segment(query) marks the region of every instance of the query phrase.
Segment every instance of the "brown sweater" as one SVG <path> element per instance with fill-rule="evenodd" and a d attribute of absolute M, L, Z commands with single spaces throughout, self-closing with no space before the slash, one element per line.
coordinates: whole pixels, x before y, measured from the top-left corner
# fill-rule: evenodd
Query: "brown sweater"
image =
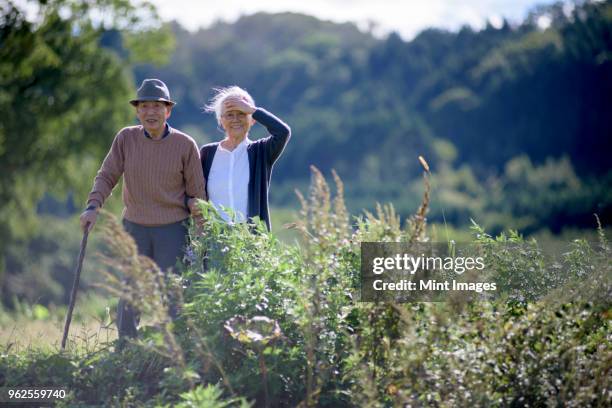
<path fill-rule="evenodd" d="M 191 137 L 173 128 L 169 128 L 170 132 L 165 138 L 154 140 L 146 137 L 142 126 L 125 127 L 116 135 L 109 152 L 95 178 L 93 188 L 88 197 L 88 205 L 102 206 L 123 174 L 124 179 L 123 188 L 124 218 L 138 224 L 150 226 L 169 224 L 186 219 L 190 215 L 185 205 L 185 195 L 201 198 L 205 198 L 204 179 L 197 144 Z"/>

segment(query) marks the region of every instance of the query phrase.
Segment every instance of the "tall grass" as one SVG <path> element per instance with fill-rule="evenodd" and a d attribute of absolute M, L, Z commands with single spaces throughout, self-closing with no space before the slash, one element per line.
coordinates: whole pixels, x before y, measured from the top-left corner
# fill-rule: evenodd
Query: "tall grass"
<path fill-rule="evenodd" d="M 366 406 L 609 406 L 612 352 L 610 330 L 610 248 L 602 233 L 598 249 L 581 242 L 571 243 L 561 261 L 573 276 L 549 289 L 548 297 L 511 301 L 456 303 L 369 303 L 360 301 L 359 282 L 360 243 L 368 241 L 417 243 L 428 240 L 426 218 L 430 194 L 428 165 L 423 161 L 425 193 L 415 215 L 402 223 L 391 205 L 378 205 L 375 212 L 352 218 L 344 206 L 342 181 L 333 173 L 335 193 L 318 169 L 312 168 L 311 187 L 306 196 L 298 194 L 302 206 L 299 217 L 291 226 L 302 237 L 299 246 L 283 243 L 261 225 L 226 225 L 210 204 L 201 203 L 204 221 L 191 226 L 191 250 L 180 277 L 165 277 L 149 259 L 139 256 L 132 240 L 112 217 L 107 216 L 108 253 L 102 257 L 109 268 L 106 287 L 113 295 L 128 298 L 142 311 L 147 323 L 137 339 L 122 350 L 104 350 L 85 356 L 75 354 L 15 353 L 4 348 L 0 362 L 0 386 L 50 381 L 63 384 L 70 389 L 69 404 L 176 406 Z M 522 256 L 518 270 L 511 261 L 522 254 L 502 250 L 505 237 L 490 237 L 480 229 L 474 242 L 490 252 L 493 265 L 505 271 L 553 270 L 544 258 Z M 175 320 L 170 317 L 171 302 L 178 303 L 180 312 Z"/>

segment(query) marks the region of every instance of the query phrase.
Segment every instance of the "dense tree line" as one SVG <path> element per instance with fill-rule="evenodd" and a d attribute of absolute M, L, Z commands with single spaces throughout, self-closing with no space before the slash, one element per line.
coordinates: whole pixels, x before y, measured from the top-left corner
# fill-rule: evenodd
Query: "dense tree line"
<path fill-rule="evenodd" d="M 537 8 L 521 23 L 513 26 L 506 21 L 498 28 L 490 24 L 479 32 L 467 26 L 456 32 L 428 28 L 409 42 L 394 34 L 380 40 L 350 24 L 339 25 L 298 14 L 258 14 L 244 17 L 233 23 L 219 23 L 191 34 L 174 24 L 177 46 L 169 64 L 161 68 L 142 64 L 135 68 L 136 79 L 157 75 L 166 79 L 180 102 L 172 117 L 173 124 L 186 129 L 203 141 L 219 138 L 212 116 L 203 115 L 201 109 L 213 87 L 237 83 L 251 91 L 261 105 L 271 107 L 291 124 L 295 136 L 277 167 L 274 182 L 286 186 L 277 188 L 271 199 L 278 205 L 290 204 L 294 186 L 305 184 L 310 163 L 326 171 L 335 168 L 348 185 L 348 202 L 355 208 L 366 201 L 370 207 L 375 201 L 393 200 L 405 214 L 414 209 L 416 195 L 406 192 L 406 185 L 419 176 L 418 154 L 427 157 L 435 170 L 465 168 L 479 186 L 478 195 L 470 198 L 480 202 L 480 210 L 499 212 L 518 207 L 512 195 L 504 196 L 502 209 L 488 186 L 495 177 L 497 185 L 510 183 L 505 174 L 506 164 L 517 156 L 526 155 L 532 165 L 552 172 L 555 166 L 568 166 L 583 183 L 573 183 L 568 196 L 585 198 L 589 205 L 568 205 L 562 215 L 549 215 L 540 203 L 556 200 L 557 187 L 534 189 L 544 198 L 534 200 L 529 231 L 547 226 L 557 230 L 566 224 L 593 226 L 592 212 L 610 216 L 609 180 L 610 122 L 612 115 L 608 96 L 612 87 L 610 52 L 612 48 L 611 2 L 575 2 L 572 7 L 562 3 Z M 450 221 L 463 224 L 479 212 L 466 210 L 471 203 L 455 203 L 464 207 L 455 209 L 453 202 L 442 202 L 454 216 Z M 448 179 L 440 181 L 447 187 L 461 193 Z M 548 28 L 541 26 L 542 17 L 550 21 Z M 582 190 L 584 186 L 596 186 L 589 191 Z M 495 229 L 506 222 L 489 225 Z M 552 158 L 556 164 L 546 167 Z M 567 198 L 575 203 L 582 199 Z"/>

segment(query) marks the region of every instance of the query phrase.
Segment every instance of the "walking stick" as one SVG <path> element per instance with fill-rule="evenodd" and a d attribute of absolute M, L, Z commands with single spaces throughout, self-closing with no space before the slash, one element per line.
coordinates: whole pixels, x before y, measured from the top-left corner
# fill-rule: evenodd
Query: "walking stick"
<path fill-rule="evenodd" d="M 80 277 L 83 261 L 85 255 L 90 223 L 87 223 L 83 235 L 80 248 L 79 256 L 75 273 L 75 275 L 71 293 L 68 311 L 66 318 L 61 346 L 61 349 L 64 350 L 66 344 L 67 338 L 72 316 L 72 314 L 76 301 L 76 296 L 79 284 Z"/>

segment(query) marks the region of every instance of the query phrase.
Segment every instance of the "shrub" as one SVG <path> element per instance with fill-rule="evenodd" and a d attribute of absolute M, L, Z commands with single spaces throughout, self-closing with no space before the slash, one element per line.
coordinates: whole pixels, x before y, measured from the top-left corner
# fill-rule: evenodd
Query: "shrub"
<path fill-rule="evenodd" d="M 150 325 L 141 330 L 141 338 L 119 351 L 104 349 L 85 355 L 36 353 L 15 354 L 3 349 L 0 361 L 0 386 L 34 384 L 50 380 L 64 385 L 71 392 L 65 404 L 179 406 L 405 406 L 609 406 L 612 351 L 610 333 L 612 287 L 610 283 L 610 248 L 602 232 L 597 250 L 580 241 L 572 243 L 560 261 L 544 257 L 535 241 L 525 243 L 517 233 L 491 237 L 479 228 L 475 241 L 496 270 L 514 285 L 526 281 L 535 288 L 547 290 L 522 299 L 500 299 L 486 302 L 408 303 L 370 303 L 358 301 L 360 245 L 361 241 L 418 242 L 426 240 L 426 220 L 429 190 L 425 171 L 426 193 L 417 214 L 402 224 L 391 205 L 378 206 L 376 212 L 351 220 L 344 206 L 341 181 L 334 175 L 337 193 L 334 197 L 321 173 L 315 169 L 308 198 L 301 197 L 301 217 L 292 226 L 303 236 L 300 245 L 283 244 L 261 225 L 226 225 L 210 204 L 201 203 L 205 221 L 191 227 L 192 249 L 181 277 L 168 280 L 148 259 L 138 256 L 133 242 L 111 218 L 108 224 L 110 253 L 106 258 L 109 264 L 132 280 L 132 285 L 124 285 L 116 275 L 109 274 L 108 287 L 114 293 L 128 298 L 144 312 Z M 557 262 L 568 272 L 552 280 Z M 181 311 L 174 321 L 169 316 L 173 301 Z M 513 248 L 508 241 L 525 245 Z"/>

